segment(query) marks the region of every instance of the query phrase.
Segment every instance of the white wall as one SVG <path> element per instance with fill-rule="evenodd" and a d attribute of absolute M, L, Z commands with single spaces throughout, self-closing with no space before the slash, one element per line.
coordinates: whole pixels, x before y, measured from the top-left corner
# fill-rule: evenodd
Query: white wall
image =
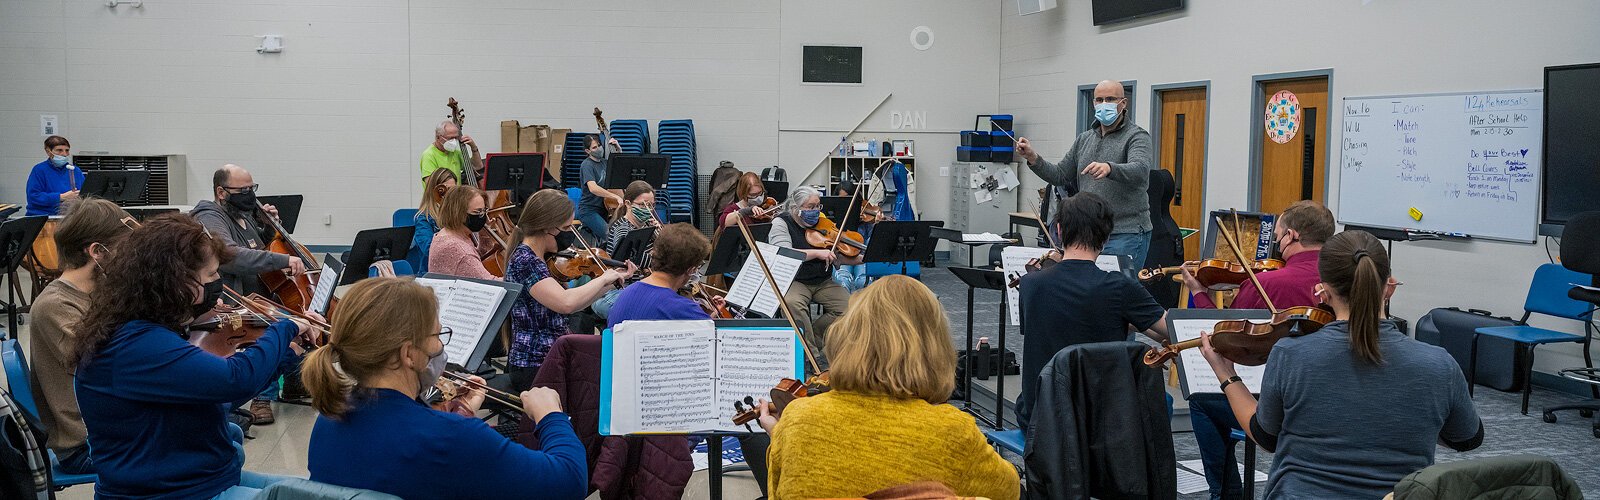
<path fill-rule="evenodd" d="M 694 119 L 703 173 L 725 158 L 748 168 L 782 163 L 793 171 L 810 170 L 835 140 L 888 91 L 897 97 L 869 119 L 860 136 L 915 138 L 924 163 L 936 167 L 952 160 L 957 128 L 996 107 L 1000 19 L 988 1 L 797 2 L 722 0 L 537 1 L 274 0 L 246 3 L 209 0 L 147 0 L 141 10 L 126 6 L 110 9 L 96 0 L 0 0 L 0 199 L 21 200 L 27 170 L 43 158 L 38 115 L 55 114 L 77 153 L 188 154 L 190 198 L 210 197 L 209 172 L 226 162 L 250 167 L 265 193 L 305 193 L 306 201 L 298 236 L 309 244 L 342 244 L 359 229 L 386 226 L 394 208 L 415 206 L 417 157 L 446 113 L 446 98 L 458 98 L 466 112 L 466 129 L 490 151 L 499 150 L 499 121 L 509 119 L 593 131 L 592 107 L 601 107 L 609 119 Z M 869 64 L 862 86 L 799 86 L 801 44 L 862 44 Z M 948 189 L 935 170 L 919 179 L 923 210 L 942 219 Z M 890 110 L 926 111 L 926 130 L 888 134 Z M 919 24 L 934 28 L 937 43 L 928 52 L 911 49 L 909 31 Z M 255 52 L 261 34 L 283 35 L 285 52 L 262 55 Z"/>
<path fill-rule="evenodd" d="M 1251 107 L 1252 75 L 1332 68 L 1331 103 L 1349 96 L 1541 88 L 1543 66 L 1600 61 L 1600 33 L 1591 24 L 1600 17 L 1600 3 L 1587 0 L 1500 2 L 1481 0 L 1411 0 L 1266 2 L 1262 1 L 1190 2 L 1186 11 L 1108 28 L 1093 27 L 1090 2 L 1073 0 L 1052 11 L 1020 18 L 1009 2 L 1002 6 L 1000 109 L 1017 115 L 1019 125 L 1046 155 L 1061 155 L 1070 144 L 1075 120 L 1075 86 L 1104 79 L 1137 80 L 1138 123 L 1148 123 L 1151 85 L 1211 80 L 1210 119 L 1205 207 L 1212 209 L 1246 206 L 1251 123 L 1261 115 Z M 1535 245 L 1477 241 L 1398 244 L 1394 250 L 1395 274 L 1407 283 L 1393 301 L 1396 314 L 1414 320 L 1434 306 L 1484 307 L 1500 314 L 1518 315 L 1534 268 L 1547 261 L 1542 241 Z M 1576 346 L 1541 347 L 1536 362 L 1542 371 L 1581 363 Z M 1533 323 L 1581 333 L 1575 322 L 1556 320 Z M 1338 200 L 1337 169 L 1333 169 L 1328 200 Z M 1341 131 L 1335 126 L 1329 144 L 1339 144 Z"/>

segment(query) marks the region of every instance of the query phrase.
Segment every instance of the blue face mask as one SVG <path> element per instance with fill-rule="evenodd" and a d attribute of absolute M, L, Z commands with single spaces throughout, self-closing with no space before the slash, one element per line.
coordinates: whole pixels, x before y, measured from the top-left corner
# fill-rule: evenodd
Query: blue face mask
<path fill-rule="evenodd" d="M 69 157 L 60 155 L 53 155 L 50 159 L 52 165 L 56 167 L 63 167 L 69 163 Z"/>
<path fill-rule="evenodd" d="M 815 210 L 802 210 L 800 216 L 801 222 L 809 226 L 815 226 L 820 220 L 821 212 L 820 208 Z"/>
<path fill-rule="evenodd" d="M 1095 116 L 1098 122 L 1104 126 L 1110 126 L 1117 120 L 1118 114 L 1118 104 L 1115 102 L 1095 104 Z"/>

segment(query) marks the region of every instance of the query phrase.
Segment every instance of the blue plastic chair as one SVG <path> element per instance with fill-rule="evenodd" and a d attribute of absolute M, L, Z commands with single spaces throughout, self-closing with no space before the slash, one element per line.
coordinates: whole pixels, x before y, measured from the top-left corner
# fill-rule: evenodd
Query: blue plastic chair
<path fill-rule="evenodd" d="M 416 274 L 410 263 L 406 260 L 390 260 L 391 264 L 394 270 L 396 276 L 410 276 Z M 377 269 L 369 266 L 368 273 L 369 278 L 378 277 Z"/>
<path fill-rule="evenodd" d="M 405 227 L 414 225 L 414 216 L 419 210 L 415 208 L 402 208 L 394 211 L 392 215 L 392 227 Z"/>
<path fill-rule="evenodd" d="M 1469 396 L 1474 391 L 1478 340 L 1482 334 L 1506 339 L 1521 345 L 1527 345 L 1524 369 L 1521 413 L 1527 416 L 1535 346 L 1544 344 L 1570 342 L 1583 344 L 1586 351 L 1589 347 L 1593 332 L 1591 321 L 1595 307 L 1588 303 L 1569 298 L 1567 292 L 1572 288 L 1571 283 L 1590 283 L 1593 277 L 1552 263 L 1541 265 L 1536 271 L 1525 300 L 1523 317 L 1513 326 L 1477 328 L 1474 333 L 1468 370 Z M 1578 335 L 1530 326 L 1526 322 L 1533 313 L 1583 322 L 1585 335 Z"/>
<path fill-rule="evenodd" d="M 7 339 L 0 343 L 0 362 L 4 365 L 9 391 L 18 404 L 36 422 L 39 414 L 31 388 L 29 367 L 17 339 Z M 53 451 L 48 451 L 51 467 L 51 488 L 58 491 L 70 486 L 97 482 L 97 474 L 72 474 L 61 470 L 58 460 Z"/>
<path fill-rule="evenodd" d="M 1024 455 L 1026 441 L 1023 429 L 998 430 L 984 430 L 983 433 L 988 441 L 992 444 L 1020 456 Z"/>

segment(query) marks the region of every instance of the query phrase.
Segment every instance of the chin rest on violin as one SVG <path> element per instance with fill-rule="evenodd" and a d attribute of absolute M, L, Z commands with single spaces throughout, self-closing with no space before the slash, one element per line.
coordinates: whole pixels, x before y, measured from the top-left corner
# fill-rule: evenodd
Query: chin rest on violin
<path fill-rule="evenodd" d="M 1209 289 L 1224 289 L 1240 285 L 1249 279 L 1249 274 L 1241 264 L 1221 259 L 1207 259 L 1199 261 L 1192 261 L 1179 266 L 1140 270 L 1137 276 L 1141 282 L 1150 282 L 1164 277 L 1181 273 L 1181 268 L 1188 268 L 1200 283 Z M 1252 263 L 1251 269 L 1257 272 L 1262 272 L 1280 269 L 1284 266 L 1284 262 L 1277 259 L 1262 259 Z"/>
<path fill-rule="evenodd" d="M 1312 307 L 1301 306 L 1289 308 L 1274 314 L 1270 321 L 1260 323 L 1248 320 L 1226 320 L 1217 322 L 1211 337 L 1212 347 L 1222 356 L 1238 364 L 1249 366 L 1259 366 L 1265 363 L 1272 348 L 1281 338 L 1297 336 L 1313 333 L 1335 318 L 1333 313 L 1324 306 Z M 1147 351 L 1143 359 L 1147 366 L 1158 366 L 1178 356 L 1181 350 L 1202 346 L 1202 338 L 1195 338 L 1175 344 L 1170 344 Z"/>

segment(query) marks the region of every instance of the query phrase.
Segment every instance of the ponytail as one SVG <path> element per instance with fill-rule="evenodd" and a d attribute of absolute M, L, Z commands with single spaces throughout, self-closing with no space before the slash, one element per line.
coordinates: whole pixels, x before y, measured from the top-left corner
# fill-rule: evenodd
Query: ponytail
<path fill-rule="evenodd" d="M 1375 365 L 1384 363 L 1379 346 L 1380 322 L 1384 313 L 1383 305 L 1386 282 L 1391 271 L 1389 258 L 1381 243 L 1369 233 L 1357 230 L 1340 233 L 1328 239 L 1321 251 L 1318 261 L 1320 279 L 1330 288 L 1330 292 L 1343 299 L 1351 307 L 1348 323 L 1351 348 L 1356 358 Z"/>
<path fill-rule="evenodd" d="M 343 375 L 335 365 L 337 356 L 332 345 L 325 345 L 311 352 L 304 358 L 301 368 L 303 384 L 312 397 L 311 406 L 320 413 L 335 420 L 341 420 L 348 410 L 349 398 L 354 382 Z"/>

